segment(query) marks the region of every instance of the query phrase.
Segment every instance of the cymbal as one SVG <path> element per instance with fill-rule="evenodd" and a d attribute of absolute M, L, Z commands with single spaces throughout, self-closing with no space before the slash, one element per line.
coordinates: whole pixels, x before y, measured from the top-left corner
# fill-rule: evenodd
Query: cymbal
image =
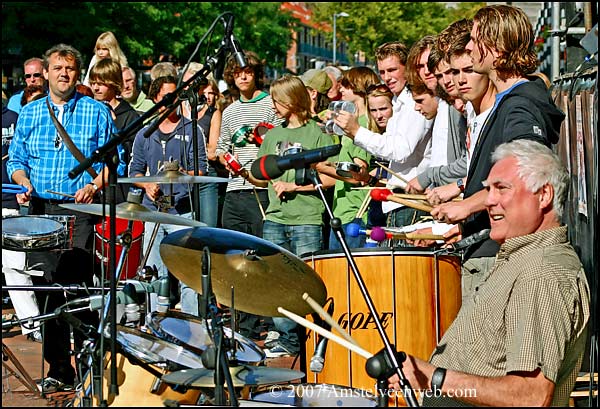
<path fill-rule="evenodd" d="M 305 374 L 303 372 L 290 369 L 260 366 L 241 365 L 243 366 L 229 367 L 234 387 L 255 386 L 281 383 L 285 383 L 302 378 Z M 203 368 L 197 368 L 195 369 L 186 369 L 168 373 L 162 376 L 160 379 L 169 384 L 181 385 L 185 387 L 210 388 L 215 388 L 214 372 L 216 371 Z"/>
<path fill-rule="evenodd" d="M 166 171 L 160 172 L 157 175 L 136 177 L 118 178 L 117 183 L 147 183 L 168 184 L 185 183 L 183 184 L 198 183 L 227 183 L 231 180 L 227 178 L 208 176 L 194 176 L 183 173 L 176 170 L 170 170 Z"/>
<path fill-rule="evenodd" d="M 170 224 L 194 227 L 197 226 L 205 226 L 205 223 L 190 219 L 180 216 L 151 210 L 140 204 L 129 202 L 123 202 L 116 205 L 116 217 L 121 219 L 134 220 L 164 224 Z M 102 216 L 103 215 L 109 215 L 109 205 L 95 204 L 80 204 L 66 203 L 58 205 L 61 207 L 85 213 Z"/>
<path fill-rule="evenodd" d="M 311 307 L 301 298 L 305 292 L 320 305 L 325 305 L 327 290 L 322 280 L 313 269 L 291 252 L 266 240 L 244 233 L 231 230 L 207 227 L 189 228 L 171 233 L 162 240 L 160 246 L 160 255 L 167 268 L 180 280 L 201 294 L 202 290 L 201 272 L 204 246 L 210 250 L 211 282 L 216 299 L 220 303 L 251 314 L 273 317 L 284 316 L 276 310 L 280 306 L 302 316 L 313 312 Z M 231 305 L 232 286 L 234 290 L 234 301 L 235 305 Z"/>

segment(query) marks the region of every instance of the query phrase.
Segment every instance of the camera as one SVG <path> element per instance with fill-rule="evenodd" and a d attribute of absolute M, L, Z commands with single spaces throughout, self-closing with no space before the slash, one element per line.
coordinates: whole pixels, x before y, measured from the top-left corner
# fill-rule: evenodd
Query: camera
<path fill-rule="evenodd" d="M 332 101 L 327 109 L 331 112 L 333 118 L 329 119 L 325 124 L 325 132 L 329 134 L 334 134 L 342 136 L 346 133 L 342 130 L 339 126 L 335 124 L 333 119 L 335 118 L 340 111 L 345 111 L 351 113 L 356 113 L 356 106 L 352 102 L 348 101 Z"/>

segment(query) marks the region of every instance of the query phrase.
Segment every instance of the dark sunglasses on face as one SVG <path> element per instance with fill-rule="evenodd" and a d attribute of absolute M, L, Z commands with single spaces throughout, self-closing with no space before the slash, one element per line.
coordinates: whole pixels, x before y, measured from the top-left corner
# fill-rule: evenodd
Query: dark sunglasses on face
<path fill-rule="evenodd" d="M 42 75 L 42 73 L 34 73 L 32 74 L 25 74 L 24 77 L 26 79 L 28 79 L 32 77 L 33 76 L 35 78 L 40 78 Z"/>
<path fill-rule="evenodd" d="M 376 91 L 379 92 L 391 92 L 388 86 L 384 83 L 380 83 L 378 84 L 373 84 L 367 87 L 366 91 L 368 95 L 369 94 Z"/>

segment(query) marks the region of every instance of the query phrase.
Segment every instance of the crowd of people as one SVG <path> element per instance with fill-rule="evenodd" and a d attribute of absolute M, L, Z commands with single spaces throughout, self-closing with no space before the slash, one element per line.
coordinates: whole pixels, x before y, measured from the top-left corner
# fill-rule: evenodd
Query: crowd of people
<path fill-rule="evenodd" d="M 254 51 L 245 50 L 246 66 L 230 56 L 223 73 L 228 99 L 210 75 L 198 91 L 197 108 L 185 102 L 148 134 L 148 123 L 119 146 L 116 156 L 118 176 L 137 177 L 160 174 L 174 160 L 185 173 L 230 178 L 226 186 L 202 185 L 199 215 L 193 215 L 190 184 L 134 183 L 122 186 L 114 200 L 126 201 L 129 188 L 142 188 L 146 208 L 196 219 L 208 225 L 259 236 L 300 256 L 322 250 L 340 251 L 341 245 L 324 208 L 329 205 L 350 248 L 366 247 L 368 236 L 349 234 L 349 226 L 403 228 L 431 218 L 432 223 L 419 232 L 442 232 L 445 241 L 388 240 L 379 245 L 439 247 L 489 230 L 489 234 L 466 249 L 461 262 L 462 309 L 427 361 L 409 355 L 403 368 L 413 388 L 445 392 L 476 388 L 476 396 L 456 399 L 477 405 L 547 404 L 566 405 L 582 362 L 587 335 L 590 296 L 585 274 L 562 221 L 569 175 L 552 149 L 557 142 L 564 115 L 553 103 L 546 82 L 538 75 L 531 23 L 520 8 L 495 4 L 480 8 L 473 18 L 454 22 L 436 36 L 425 36 L 410 47 L 395 40 L 375 48 L 376 70 L 362 66 L 343 70 L 334 66 L 281 76 L 266 87 L 264 63 Z M 63 139 L 58 121 L 85 157 L 154 106 L 203 67 L 195 62 L 182 73 L 172 63 L 160 63 L 152 68 L 148 95 L 137 88 L 136 76 L 112 32 L 99 35 L 91 62 L 82 80 L 82 55 L 65 43 L 53 46 L 40 58 L 24 61 L 25 88 L 3 105 L 3 183 L 15 183 L 27 189 L 23 194 L 3 194 L 3 216 L 22 214 L 75 216 L 72 248 L 59 252 L 45 251 L 28 254 L 3 250 L 3 270 L 7 284 L 35 283 L 92 284 L 95 273 L 91 244 L 97 217 L 61 207 L 65 203 L 98 203 L 108 183 L 108 168 L 100 163 L 71 180 L 66 174 L 79 163 Z M 70 360 L 69 326 L 57 319 L 40 327 L 24 328 L 22 332 L 41 342 L 49 370 L 40 387 L 45 393 L 72 388 L 79 380 Z M 303 337 L 299 326 L 289 318 L 265 317 L 239 312 L 239 331 L 243 336 L 264 341 L 267 357 L 299 354 Z M 263 180 L 250 172 L 253 162 L 265 155 L 281 156 L 341 143 L 340 155 L 311 166 L 326 192 L 325 203 L 311 182 L 299 183 L 301 169 L 290 169 L 272 180 Z M 64 294 L 55 292 L 10 292 L 19 318 L 31 317 L 65 304 Z M 146 222 L 143 250 L 161 278 L 170 275 L 157 249 L 162 237 L 183 227 L 163 223 L 151 248 L 149 237 L 155 224 Z M 374 200 L 364 209 L 371 189 L 380 187 L 398 193 L 421 194 L 432 208 L 430 212 L 406 204 Z M 197 293 L 185 283 L 179 283 L 180 298 L 173 300 L 183 312 L 198 315 Z M 425 398 L 423 404 L 458 403 L 445 397 Z M 78 317 L 86 323 L 97 326 L 98 315 L 89 312 Z M 200 135 L 198 152 L 192 150 L 192 134 Z M 389 388 L 400 389 L 399 380 L 392 376 Z M 75 349 L 80 348 L 84 336 L 75 334 Z M 348 172 L 340 172 L 339 164 L 351 164 Z M 165 210 L 162 198 L 173 197 Z"/>

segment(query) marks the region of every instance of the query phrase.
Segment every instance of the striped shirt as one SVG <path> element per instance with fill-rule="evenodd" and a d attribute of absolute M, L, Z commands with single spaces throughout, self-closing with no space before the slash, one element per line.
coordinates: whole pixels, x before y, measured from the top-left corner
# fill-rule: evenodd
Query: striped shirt
<path fill-rule="evenodd" d="M 587 325 L 590 314 L 589 303 L 590 297 L 588 283 L 578 256 L 567 240 L 567 227 L 563 226 L 507 240 L 501 247 L 489 277 L 462 306 L 457 317 L 443 337 L 431 357 L 431 363 L 437 366 L 485 377 L 503 376 L 510 372 L 520 371 L 531 372 L 539 368 L 547 379 L 556 383 L 552 406 L 568 406 L 570 393 L 581 365 L 587 337 Z M 439 400 L 428 404 L 440 404 Z M 455 403 L 443 401 L 443 405 Z"/>
<path fill-rule="evenodd" d="M 272 100 L 269 94 L 263 92 L 249 101 L 241 101 L 241 99 L 234 102 L 223 111 L 220 135 L 217 146 L 216 154 L 220 155 L 228 151 L 234 155 L 237 154 L 240 162 L 248 171 L 257 157 L 259 147 L 251 143 L 241 147 L 236 147 L 232 142 L 232 137 L 241 127 L 245 126 L 254 127 L 261 122 L 267 122 L 276 126 L 281 124 L 282 120 L 277 117 L 272 106 Z M 256 187 L 252 184 L 241 177 L 241 176 L 230 175 L 231 180 L 228 184 L 227 191 L 247 189 L 267 189 Z"/>
<path fill-rule="evenodd" d="M 79 163 L 61 139 L 48 111 L 45 98 L 32 102 L 23 107 L 18 119 L 13 140 L 10 147 L 7 168 L 9 176 L 18 170 L 23 170 L 30 180 L 34 189 L 33 196 L 48 199 L 63 200 L 64 196 L 46 193 L 46 190 L 72 194 L 93 180 L 88 172 L 83 172 L 73 179 L 69 178 L 68 173 Z M 47 96 L 50 105 L 69 136 L 85 157 L 89 157 L 96 149 L 104 145 L 116 130 L 109 109 L 102 103 L 76 92 L 73 97 L 63 106 L 63 112 L 61 116 L 59 110 Z M 93 167 L 99 174 L 104 167 L 104 162 L 94 163 Z M 118 175 L 125 171 L 125 163 L 121 162 L 117 168 Z M 122 145 L 118 145 L 119 157 L 123 155 Z"/>

